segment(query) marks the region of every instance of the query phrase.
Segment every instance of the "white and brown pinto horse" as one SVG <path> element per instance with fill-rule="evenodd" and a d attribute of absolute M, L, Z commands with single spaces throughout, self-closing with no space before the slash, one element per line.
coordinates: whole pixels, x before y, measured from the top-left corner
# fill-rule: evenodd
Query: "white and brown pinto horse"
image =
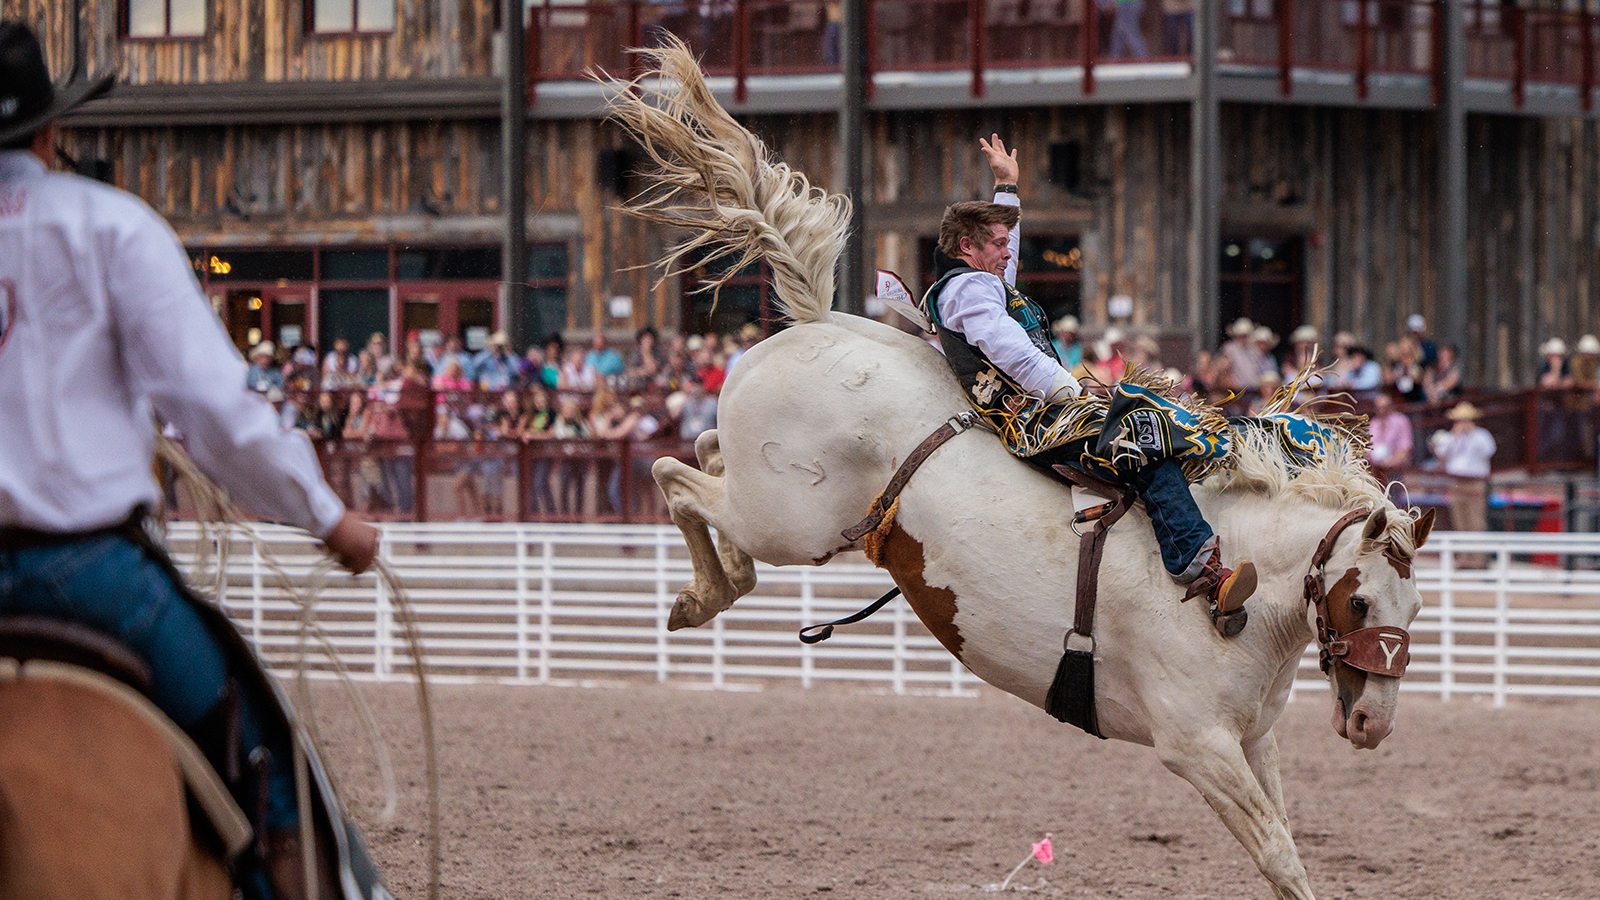
<path fill-rule="evenodd" d="M 798 173 L 769 161 L 763 146 L 715 105 L 691 56 L 671 46 L 653 53 L 661 78 L 615 94 L 613 111 L 654 157 L 665 192 L 635 206 L 645 216 L 691 230 L 680 250 L 727 246 L 768 258 L 792 327 L 753 347 L 737 362 L 719 397 L 718 428 L 696 442 L 701 471 L 664 458 L 653 469 L 691 553 L 695 574 L 674 605 L 669 628 L 706 623 L 755 586 L 751 556 L 774 565 L 821 564 L 851 545 L 840 533 L 857 523 L 917 442 L 970 405 L 941 357 L 928 343 L 876 322 L 831 312 L 832 274 L 846 219 L 844 203 L 815 191 Z M 1165 766 L 1194 785 L 1251 855 L 1280 898 L 1312 897 L 1287 821 L 1273 731 L 1316 623 L 1303 593 L 1314 550 L 1352 509 L 1374 510 L 1334 537 L 1325 567 L 1333 628 L 1342 634 L 1379 625 L 1404 632 L 1422 605 L 1408 566 L 1430 523 L 1395 508 L 1359 462 L 1334 451 L 1324 466 L 1294 474 L 1260 436 L 1240 439 L 1238 466 L 1195 487 L 1196 499 L 1232 559 L 1248 554 L 1258 567 L 1260 588 L 1249 602 L 1249 626 L 1235 639 L 1220 638 L 1201 603 L 1184 604 L 1162 565 L 1148 519 L 1136 508 L 1109 532 L 1094 630 L 1098 723 L 1105 736 L 1152 746 Z M 944 646 L 983 680 L 1043 708 L 1072 621 L 1079 545 L 1065 489 L 1014 457 L 991 434 L 973 430 L 946 443 L 922 465 L 901 495 L 884 562 L 917 614 Z M 1374 748 L 1393 727 L 1399 679 L 1333 665 L 1334 728 L 1358 748 Z"/>

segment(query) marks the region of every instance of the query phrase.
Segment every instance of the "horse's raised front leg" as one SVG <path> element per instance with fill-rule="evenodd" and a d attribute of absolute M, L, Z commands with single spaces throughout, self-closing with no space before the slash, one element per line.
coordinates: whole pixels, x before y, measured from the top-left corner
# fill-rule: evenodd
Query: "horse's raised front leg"
<path fill-rule="evenodd" d="M 1219 731 L 1205 734 L 1156 735 L 1156 750 L 1165 767 L 1192 783 L 1252 857 L 1261 873 L 1269 880 L 1278 900 L 1314 900 L 1307 876 L 1283 816 L 1253 770 L 1236 738 Z"/>
<path fill-rule="evenodd" d="M 720 455 L 714 434 L 707 431 L 696 444 L 697 456 L 709 471 L 700 471 L 671 458 L 659 458 L 652 468 L 652 474 L 666 499 L 670 515 L 684 536 L 694 570 L 694 579 L 681 590 L 669 616 L 667 627 L 671 631 L 705 624 L 754 587 L 755 577 L 750 559 L 735 547 L 727 535 L 727 506 Z M 717 528 L 726 552 L 720 557 L 707 529 L 707 525 Z M 732 577 L 724 565 L 724 557 L 735 563 Z"/>

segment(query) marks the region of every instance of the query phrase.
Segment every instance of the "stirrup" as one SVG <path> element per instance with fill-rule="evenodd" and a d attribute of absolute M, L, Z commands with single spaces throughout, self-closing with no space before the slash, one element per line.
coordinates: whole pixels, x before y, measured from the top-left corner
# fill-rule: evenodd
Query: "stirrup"
<path fill-rule="evenodd" d="M 1198 596 L 1205 596 L 1213 625 L 1223 637 L 1232 637 L 1242 631 L 1249 617 L 1243 603 L 1256 591 L 1257 574 L 1253 563 L 1243 560 L 1236 569 L 1228 569 L 1220 564 L 1220 548 L 1216 548 L 1203 566 L 1202 573 L 1191 582 L 1183 598 L 1184 602 Z"/>

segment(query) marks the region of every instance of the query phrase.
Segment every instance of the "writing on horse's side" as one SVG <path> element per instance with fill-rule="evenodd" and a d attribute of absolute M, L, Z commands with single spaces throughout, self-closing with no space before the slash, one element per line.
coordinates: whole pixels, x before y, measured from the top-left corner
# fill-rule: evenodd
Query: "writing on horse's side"
<path fill-rule="evenodd" d="M 702 626 L 756 586 L 752 558 L 778 565 L 817 565 L 858 544 L 845 538 L 920 440 L 972 407 L 941 355 L 924 341 L 877 322 L 832 312 L 833 272 L 848 224 L 848 204 L 812 187 L 804 175 L 772 160 L 764 146 L 716 104 L 689 52 L 675 44 L 649 53 L 655 70 L 613 94 L 613 113 L 638 137 L 657 168 L 656 191 L 635 202 L 635 211 L 688 234 L 666 260 L 669 272 L 706 252 L 729 252 L 742 264 L 760 255 L 772 265 L 777 297 L 793 326 L 748 350 L 722 389 L 717 428 L 696 441 L 699 470 L 665 458 L 653 472 L 691 553 L 695 575 L 674 604 L 669 628 Z M 1260 581 L 1248 604 L 1250 626 L 1231 638 L 1218 633 L 1201 603 L 1185 603 L 1163 567 L 1147 515 L 1135 506 L 1107 533 L 1094 622 L 1095 710 L 1103 736 L 1151 746 L 1165 766 L 1195 786 L 1245 848 L 1280 898 L 1313 896 L 1290 832 L 1273 733 L 1306 645 L 1318 640 L 1334 691 L 1334 728 L 1358 748 L 1373 748 L 1389 734 L 1408 652 L 1406 630 L 1421 606 L 1410 565 L 1433 520 L 1396 508 L 1366 470 L 1357 447 L 1332 441 L 1310 466 L 1292 465 L 1267 430 L 1236 433 L 1230 464 L 1194 486 L 1194 498 L 1225 546 L 1248 547 Z M 974 428 L 937 447 L 906 484 L 882 531 L 877 555 L 924 623 L 946 648 L 982 679 L 1043 709 L 1073 618 L 1079 547 L 1064 486 L 1016 458 L 993 435 Z"/>

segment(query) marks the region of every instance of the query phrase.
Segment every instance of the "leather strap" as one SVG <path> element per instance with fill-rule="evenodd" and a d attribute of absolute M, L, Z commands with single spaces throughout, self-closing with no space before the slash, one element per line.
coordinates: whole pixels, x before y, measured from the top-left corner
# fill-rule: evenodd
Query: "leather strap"
<path fill-rule="evenodd" d="M 1092 519 L 1094 524 L 1088 532 L 1081 533 L 1076 589 L 1076 607 L 1072 633 L 1092 639 L 1094 615 L 1097 602 L 1098 571 L 1102 559 L 1107 532 L 1131 507 L 1132 491 L 1128 488 L 1112 484 L 1067 466 L 1057 465 L 1052 468 L 1063 478 L 1076 485 L 1114 499 L 1098 510 L 1087 510 L 1081 515 L 1085 521 Z"/>
<path fill-rule="evenodd" d="M 971 428 L 978 418 L 977 413 L 970 410 L 953 416 L 920 443 L 902 463 L 885 489 L 874 501 L 868 515 L 856 525 L 842 532 L 843 538 L 853 543 L 879 527 L 891 506 L 918 468 L 931 456 L 933 452 L 953 437 Z"/>

